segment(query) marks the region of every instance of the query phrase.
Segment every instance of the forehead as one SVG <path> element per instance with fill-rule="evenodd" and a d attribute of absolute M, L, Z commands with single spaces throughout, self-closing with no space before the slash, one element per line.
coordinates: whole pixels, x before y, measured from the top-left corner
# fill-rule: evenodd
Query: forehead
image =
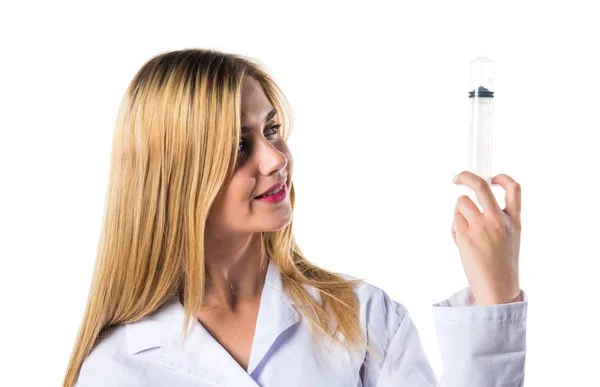
<path fill-rule="evenodd" d="M 242 90 L 242 122 L 251 125 L 254 123 L 259 123 L 265 120 L 267 115 L 273 108 L 272 104 L 270 103 L 258 81 L 251 77 L 246 77 Z"/>

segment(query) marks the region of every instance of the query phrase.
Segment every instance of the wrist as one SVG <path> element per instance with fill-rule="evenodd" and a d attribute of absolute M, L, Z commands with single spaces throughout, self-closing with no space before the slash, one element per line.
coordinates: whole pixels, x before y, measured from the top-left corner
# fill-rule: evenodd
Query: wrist
<path fill-rule="evenodd" d="M 523 295 L 520 289 L 515 297 L 509 298 L 513 295 L 506 297 L 499 297 L 495 296 L 485 297 L 478 297 L 480 298 L 475 297 L 475 305 L 478 306 L 495 305 L 511 303 L 518 302 L 523 302 Z"/>

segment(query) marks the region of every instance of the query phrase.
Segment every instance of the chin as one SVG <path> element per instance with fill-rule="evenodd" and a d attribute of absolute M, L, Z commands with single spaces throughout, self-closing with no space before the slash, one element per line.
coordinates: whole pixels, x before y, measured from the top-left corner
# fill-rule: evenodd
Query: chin
<path fill-rule="evenodd" d="M 292 219 L 291 215 L 290 217 L 286 217 L 284 220 L 282 217 L 281 221 L 277 222 L 269 222 L 269 224 L 264 227 L 265 229 L 261 231 L 269 232 L 273 232 L 278 231 L 284 228 L 290 224 Z"/>

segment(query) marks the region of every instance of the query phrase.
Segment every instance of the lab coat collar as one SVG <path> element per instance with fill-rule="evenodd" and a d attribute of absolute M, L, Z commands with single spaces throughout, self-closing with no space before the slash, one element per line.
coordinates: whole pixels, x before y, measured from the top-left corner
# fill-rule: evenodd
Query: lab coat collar
<path fill-rule="evenodd" d="M 291 300 L 282 287 L 281 273 L 273 261 L 270 259 L 262 292 L 257 322 L 247 371 L 240 367 L 224 348 L 211 336 L 198 320 L 193 319 L 185 342 L 181 345 L 180 338 L 183 328 L 184 306 L 177 300 L 167 304 L 154 313 L 139 321 L 126 325 L 126 345 L 130 354 L 135 355 L 145 350 L 160 347 L 158 361 L 162 365 L 183 373 L 220 385 L 251 386 L 257 385 L 251 376 L 276 343 L 280 335 L 300 321 L 300 315 L 293 305 Z M 315 293 L 311 292 L 314 298 Z"/>

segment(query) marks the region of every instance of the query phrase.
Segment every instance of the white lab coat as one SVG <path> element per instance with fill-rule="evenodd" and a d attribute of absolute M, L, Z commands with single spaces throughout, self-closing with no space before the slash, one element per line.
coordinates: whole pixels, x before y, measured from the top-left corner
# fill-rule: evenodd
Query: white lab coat
<path fill-rule="evenodd" d="M 329 345 L 324 353 L 315 350 L 308 322 L 292 305 L 289 297 L 282 291 L 281 276 L 275 264 L 270 261 L 261 298 L 256 329 L 247 371 L 242 368 L 195 318 L 186 343 L 180 346 L 178 341 L 183 321 L 183 305 L 178 301 L 170 303 L 140 321 L 110 328 L 84 361 L 75 387 L 117 386 L 138 387 L 163 386 L 194 387 L 222 386 L 231 387 L 254 387 L 258 386 L 281 387 L 307 386 L 340 387 L 358 386 L 373 387 L 421 387 L 442 386 L 447 387 L 522 386 L 525 366 L 527 297 L 522 291 L 522 302 L 487 306 L 471 306 L 474 298 L 467 287 L 443 302 L 433 305 L 433 315 L 440 346 L 444 371 L 438 383 L 421 345 L 418 332 L 404 306 L 390 299 L 384 291 L 368 283 L 358 285 L 355 290 L 360 306 L 360 320 L 365 337 L 370 345 L 384 355 L 379 359 L 367 353 L 350 354 L 334 344 Z"/>

